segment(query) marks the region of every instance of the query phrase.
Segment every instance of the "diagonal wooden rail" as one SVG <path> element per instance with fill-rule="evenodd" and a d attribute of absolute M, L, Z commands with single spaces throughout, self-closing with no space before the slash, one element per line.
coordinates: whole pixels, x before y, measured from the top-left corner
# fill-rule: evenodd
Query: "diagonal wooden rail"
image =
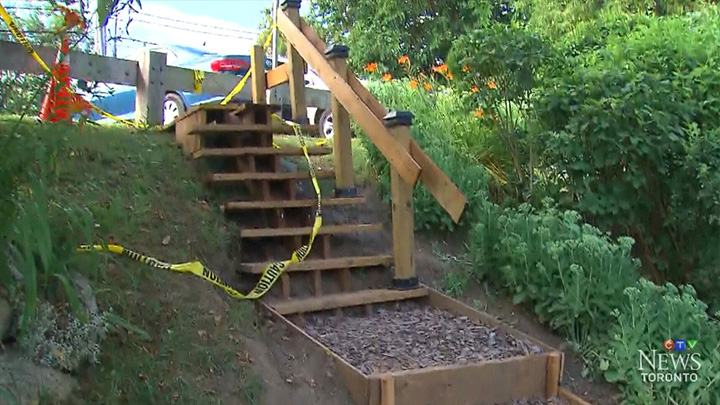
<path fill-rule="evenodd" d="M 278 27 L 288 40 L 302 57 L 312 66 L 337 99 L 357 121 L 361 128 L 365 131 L 372 141 L 405 181 L 414 186 L 417 182 L 421 169 L 419 165 L 388 131 L 383 124 L 373 113 L 357 94 L 353 91 L 344 78 L 339 75 L 321 53 L 317 51 L 312 44 L 286 14 L 281 12 L 278 16 Z"/>
<path fill-rule="evenodd" d="M 416 179 L 408 179 L 410 167 L 401 156 L 405 156 L 409 153 L 401 147 L 397 153 L 394 140 L 382 123 L 382 119 L 388 112 L 382 105 L 359 81 L 355 75 L 348 70 L 347 80 L 340 76 L 326 60 L 323 55 L 326 45 L 310 25 L 301 19 L 299 29 L 285 13 L 278 12 L 278 28 L 297 51 L 315 70 L 341 104 L 346 108 L 383 154 L 405 180 L 414 185 Z M 419 178 L 431 193 L 456 223 L 458 223 L 467 204 L 467 199 L 461 191 L 419 146 L 416 142 L 412 139 L 409 152 L 413 163 L 420 167 Z"/>

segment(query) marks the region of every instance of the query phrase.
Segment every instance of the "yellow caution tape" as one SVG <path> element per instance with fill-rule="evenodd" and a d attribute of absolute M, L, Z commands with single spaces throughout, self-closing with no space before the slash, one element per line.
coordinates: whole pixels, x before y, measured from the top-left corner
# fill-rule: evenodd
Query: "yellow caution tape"
<path fill-rule="evenodd" d="M 154 258 L 146 256 L 118 245 L 108 245 L 107 250 L 113 253 L 126 256 L 141 263 L 160 269 L 193 274 L 225 290 L 227 294 L 236 299 L 257 299 L 267 293 L 288 267 L 295 263 L 302 262 L 309 254 L 322 225 L 322 216 L 321 193 L 318 181 L 299 125 L 294 123 L 285 121 L 273 114 L 277 118 L 293 127 L 295 133 L 300 139 L 300 144 L 309 167 L 311 179 L 317 198 L 317 207 L 313 226 L 309 242 L 293 252 L 289 260 L 272 262 L 265 268 L 259 281 L 253 289 L 247 294 L 242 294 L 222 280 L 213 272 L 198 261 L 176 264 L 167 263 Z M 103 245 L 84 245 L 77 248 L 78 252 L 100 251 L 104 250 Z"/>
<path fill-rule="evenodd" d="M 220 105 L 225 105 L 236 95 L 243 89 L 247 81 L 251 74 L 252 70 L 253 69 L 249 69 L 238 84 L 236 86 L 221 102 Z M 263 45 L 263 49 L 267 48 L 271 41 L 273 32 L 278 28 L 274 23 Z"/>
<path fill-rule="evenodd" d="M 11 32 L 25 49 L 40 65 L 45 71 L 51 75 L 53 75 L 52 71 L 34 50 L 32 46 L 19 29 L 10 16 L 4 7 L 0 3 L 0 16 L 3 20 L 8 26 Z"/>
<path fill-rule="evenodd" d="M 202 92 L 202 85 L 205 76 L 203 71 L 197 70 L 193 70 L 194 76 L 194 93 L 197 94 L 201 94 Z"/>

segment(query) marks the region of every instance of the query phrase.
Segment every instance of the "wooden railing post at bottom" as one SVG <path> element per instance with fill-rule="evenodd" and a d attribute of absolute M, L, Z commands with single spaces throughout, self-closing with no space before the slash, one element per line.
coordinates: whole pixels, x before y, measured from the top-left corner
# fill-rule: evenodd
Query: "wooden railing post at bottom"
<path fill-rule="evenodd" d="M 305 61 L 294 47 L 289 42 L 287 43 L 289 86 L 292 116 L 292 120 L 300 124 L 308 124 L 306 95 L 305 84 Z M 294 25 L 300 27 L 300 20 L 299 10 L 301 6 L 301 0 L 282 0 L 280 4 L 282 10 Z"/>
<path fill-rule="evenodd" d="M 333 147 L 336 176 L 335 193 L 335 197 L 353 197 L 357 195 L 357 191 L 355 185 L 352 150 L 352 138 L 350 121 L 350 117 L 347 111 L 335 97 L 331 95 L 331 99 L 333 134 Z M 338 74 L 345 80 L 347 80 L 347 60 L 349 53 L 349 47 L 338 44 L 334 44 L 326 49 L 325 54 L 326 58 Z"/>
<path fill-rule="evenodd" d="M 414 229 L 413 186 L 404 180 L 395 169 L 391 169 L 391 190 L 392 212 L 393 243 L 395 272 L 393 280 L 393 287 L 402 290 L 418 288 L 419 284 L 414 265 L 413 255 L 414 251 Z M 411 140 L 411 131 L 414 115 L 408 111 L 391 111 L 383 119 L 385 125 L 389 131 L 402 146 L 409 151 Z"/>

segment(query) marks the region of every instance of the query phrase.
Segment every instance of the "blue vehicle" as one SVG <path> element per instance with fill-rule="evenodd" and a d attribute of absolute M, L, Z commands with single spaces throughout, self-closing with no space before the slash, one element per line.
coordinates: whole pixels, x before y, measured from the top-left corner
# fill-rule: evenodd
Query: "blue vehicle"
<path fill-rule="evenodd" d="M 192 48 L 181 46 L 173 46 L 173 51 L 183 54 L 183 62 L 174 64 L 175 66 L 204 71 L 232 74 L 241 77 L 245 75 L 251 67 L 250 55 L 221 55 L 208 53 Z M 333 134 L 332 125 L 332 117 L 329 106 L 329 90 L 324 85 L 315 72 L 309 69 L 305 82 L 308 92 L 308 117 L 311 123 L 319 126 L 321 131 L 316 135 L 332 139 Z M 101 109 L 119 118 L 130 120 L 135 119 L 135 106 L 136 90 L 134 86 L 113 85 L 107 84 L 110 90 L 108 95 L 94 96 L 90 100 Z M 163 102 L 164 124 L 170 124 L 192 106 L 203 103 L 220 102 L 225 96 L 212 95 L 167 89 Z M 289 92 L 287 84 L 278 87 L 282 115 L 284 119 L 290 119 L 290 107 L 289 102 L 282 102 L 289 100 Z M 103 117 L 93 111 L 90 118 L 99 122 L 111 122 L 108 118 Z M 267 71 L 272 68 L 272 61 L 266 57 L 265 67 Z M 243 99 L 234 99 L 239 102 L 248 101 Z"/>

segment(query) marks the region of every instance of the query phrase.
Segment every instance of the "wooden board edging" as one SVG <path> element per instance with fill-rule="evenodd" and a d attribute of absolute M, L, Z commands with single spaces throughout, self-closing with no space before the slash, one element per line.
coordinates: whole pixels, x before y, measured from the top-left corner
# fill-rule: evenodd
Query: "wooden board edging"
<path fill-rule="evenodd" d="M 562 387 L 559 387 L 559 398 L 567 402 L 571 405 L 594 405 L 586 401 L 577 395 Z"/>

